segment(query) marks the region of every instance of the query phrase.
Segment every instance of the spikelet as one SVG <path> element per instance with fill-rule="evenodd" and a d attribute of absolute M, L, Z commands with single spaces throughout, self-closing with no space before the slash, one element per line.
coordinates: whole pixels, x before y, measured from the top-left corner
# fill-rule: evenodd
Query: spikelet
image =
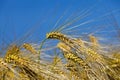
<path fill-rule="evenodd" d="M 14 45 L 9 46 L 7 52 L 6 51 L 5 57 L 9 56 L 10 55 L 15 54 L 17 54 L 15 55 L 20 54 L 20 49 L 17 45 L 13 44 Z"/>
<path fill-rule="evenodd" d="M 51 32 L 47 34 L 46 33 L 46 38 L 49 39 L 57 39 L 68 44 L 73 42 L 65 35 L 59 32 Z"/>
<path fill-rule="evenodd" d="M 0 66 L 5 68 L 9 68 L 7 66 L 7 63 L 4 62 L 2 57 L 1 59 L 0 57 Z"/>
<path fill-rule="evenodd" d="M 37 52 L 32 46 L 32 45 L 28 43 L 24 43 L 23 45 L 23 49 L 24 48 L 34 54 L 38 53 Z"/>

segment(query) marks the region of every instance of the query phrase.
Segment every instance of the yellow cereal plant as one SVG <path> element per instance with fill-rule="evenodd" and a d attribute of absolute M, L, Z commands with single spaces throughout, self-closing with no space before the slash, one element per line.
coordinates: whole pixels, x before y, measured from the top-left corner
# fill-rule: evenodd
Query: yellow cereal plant
<path fill-rule="evenodd" d="M 96 79 L 99 78 L 98 75 L 96 75 L 94 71 L 92 71 L 92 69 L 90 67 L 83 59 L 76 55 L 77 55 L 71 52 L 71 50 L 70 47 L 66 45 L 66 44 L 61 42 L 57 44 L 58 48 L 60 48 L 63 52 L 64 53 L 64 56 L 67 60 L 70 60 L 73 61 L 75 63 L 80 65 L 79 68 L 81 67 L 81 70 L 83 68 L 83 71 L 85 71 L 85 74 L 84 75 L 86 75 L 86 79 L 90 79 L 90 78 L 93 78 Z M 88 74 L 88 73 L 91 73 L 91 74 Z M 81 74 L 78 74 L 81 75 Z M 73 72 L 74 73 L 74 72 Z M 76 74 L 75 74 L 76 75 Z M 78 75 L 77 75 L 78 76 Z M 80 77 L 80 76 L 79 77 Z M 80 78 L 79 79 L 80 79 Z"/>

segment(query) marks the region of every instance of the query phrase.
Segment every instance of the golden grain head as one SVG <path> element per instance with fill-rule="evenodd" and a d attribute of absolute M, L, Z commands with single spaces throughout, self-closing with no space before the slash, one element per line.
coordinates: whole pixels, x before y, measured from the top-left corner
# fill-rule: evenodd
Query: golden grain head
<path fill-rule="evenodd" d="M 31 44 L 27 43 L 24 43 L 23 45 L 23 49 L 24 48 L 34 54 L 35 54 L 38 52 L 34 49 L 36 48 L 33 48 Z"/>
<path fill-rule="evenodd" d="M 8 48 L 8 49 L 6 53 L 6 56 L 10 54 L 19 54 L 20 53 L 20 49 L 17 45 L 13 45 L 9 47 Z"/>
<path fill-rule="evenodd" d="M 60 38 L 65 38 L 66 37 L 65 34 L 63 34 L 59 32 L 51 32 L 47 34 L 46 37 L 48 39 L 56 39 L 63 40 Z"/>

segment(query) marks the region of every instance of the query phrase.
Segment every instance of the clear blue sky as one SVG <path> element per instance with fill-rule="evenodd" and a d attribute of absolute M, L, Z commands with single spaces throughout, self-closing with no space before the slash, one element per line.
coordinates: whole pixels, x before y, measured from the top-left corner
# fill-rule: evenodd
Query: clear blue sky
<path fill-rule="evenodd" d="M 33 29 L 33 27 L 37 28 L 38 29 L 34 32 L 32 37 L 33 39 L 36 38 L 39 40 L 40 40 L 45 37 L 46 32 L 49 32 L 52 28 L 58 18 L 62 15 L 63 15 L 66 10 L 68 10 L 67 14 L 69 14 L 69 15 L 73 12 L 80 11 L 95 5 L 94 10 L 92 14 L 98 16 L 100 16 L 110 11 L 112 11 L 120 9 L 120 0 L 0 0 L 0 41 L 4 36 L 5 41 L 12 40 L 23 36 L 28 30 Z M 120 17 L 119 13 L 116 13 L 118 17 L 116 17 L 117 20 L 120 25 Z M 96 12 L 97 10 L 98 12 L 97 14 Z M 91 18 L 93 17 L 88 17 Z M 94 12 L 95 11 L 95 14 Z"/>

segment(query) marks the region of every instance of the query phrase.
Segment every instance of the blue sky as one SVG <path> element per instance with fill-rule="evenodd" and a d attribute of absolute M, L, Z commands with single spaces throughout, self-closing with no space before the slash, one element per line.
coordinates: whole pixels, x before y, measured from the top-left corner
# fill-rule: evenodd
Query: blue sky
<path fill-rule="evenodd" d="M 100 16 L 106 14 L 104 13 L 109 13 L 109 11 L 116 11 L 120 9 L 120 0 L 0 0 L 0 37 L 1 39 L 4 38 L 4 40 L 10 42 L 8 41 L 14 40 L 21 37 L 28 32 L 31 31 L 33 35 L 32 34 L 32 39 L 36 40 L 36 41 L 40 40 L 45 37 L 45 34 L 50 31 L 57 20 L 60 16 L 64 14 L 65 11 L 67 11 L 67 13 L 65 15 L 69 14 L 68 15 L 72 14 L 72 12 L 78 12 L 80 11 L 91 7 L 94 6 L 93 11 L 91 11 L 93 16 L 89 16 L 89 19 L 93 18 L 96 16 Z M 119 25 L 120 23 L 120 17 L 119 12 L 120 14 L 119 10 L 118 12 L 114 12 L 114 14 L 118 23 Z M 34 28 L 36 29 L 34 32 Z"/>

